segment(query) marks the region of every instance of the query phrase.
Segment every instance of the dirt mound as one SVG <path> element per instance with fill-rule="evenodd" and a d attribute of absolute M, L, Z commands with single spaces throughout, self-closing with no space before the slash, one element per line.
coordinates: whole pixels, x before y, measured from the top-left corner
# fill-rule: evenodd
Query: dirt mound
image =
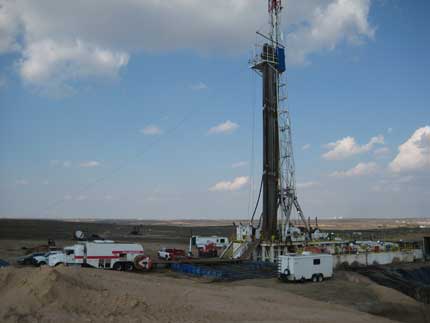
<path fill-rule="evenodd" d="M 430 265 L 423 263 L 420 267 L 419 264 L 412 264 L 409 266 L 406 264 L 395 266 L 375 266 L 363 268 L 357 268 L 356 271 L 377 283 L 387 287 L 393 288 L 425 304 L 430 304 Z"/>
<path fill-rule="evenodd" d="M 384 319 L 360 312 L 351 308 L 316 301 L 287 292 L 275 289 L 248 285 L 205 283 L 193 280 L 168 277 L 158 274 L 137 274 L 78 268 L 64 267 L 60 266 L 55 268 L 7 268 L 0 270 L 0 322 L 73 322 L 77 321 L 92 322 L 247 322 L 252 321 L 269 322 L 390 322 Z"/>
<path fill-rule="evenodd" d="M 0 291 L 1 295 L 0 316 L 0 321 L 21 322 L 32 322 L 36 320 L 57 322 L 61 321 L 66 322 L 86 318 L 99 321 L 112 319 L 119 316 L 131 322 L 146 310 L 146 304 L 137 299 L 127 295 L 113 295 L 90 273 L 86 275 L 80 275 L 80 269 L 58 267 L 56 268 L 42 267 L 38 269 L 8 269 L 0 271 Z"/>
<path fill-rule="evenodd" d="M 355 272 L 341 272 L 336 276 L 340 276 L 345 280 L 361 286 L 365 290 L 372 295 L 373 301 L 366 304 L 360 304 L 357 308 L 363 311 L 376 315 L 391 318 L 403 322 L 415 323 L 424 322 L 430 322 L 430 309 L 425 305 L 417 301 L 411 297 L 393 288 L 386 287 L 378 284 L 369 278 Z"/>

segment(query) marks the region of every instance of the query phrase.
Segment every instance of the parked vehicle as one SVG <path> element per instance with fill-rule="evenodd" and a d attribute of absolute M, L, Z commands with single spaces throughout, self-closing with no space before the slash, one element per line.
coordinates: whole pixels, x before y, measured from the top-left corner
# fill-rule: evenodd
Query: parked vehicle
<path fill-rule="evenodd" d="M 45 252 L 36 252 L 38 253 L 33 253 L 17 258 L 17 263 L 20 265 L 32 265 L 34 261 L 34 257 L 41 256 L 42 256 L 47 253 Z"/>
<path fill-rule="evenodd" d="M 198 248 L 198 253 L 199 257 L 217 257 L 218 255 L 218 249 L 214 243 L 210 243 Z"/>
<path fill-rule="evenodd" d="M 53 250 L 55 251 L 50 251 L 40 256 L 37 256 L 33 257 L 33 265 L 37 266 L 46 265 L 48 264 L 48 258 L 53 255 L 58 254 L 62 254 L 63 252 L 59 250 Z"/>
<path fill-rule="evenodd" d="M 64 248 L 65 257 L 64 262 L 68 265 L 76 265 L 87 266 L 97 268 L 131 271 L 135 269 L 137 258 L 145 253 L 141 244 L 122 243 L 116 243 L 110 240 L 96 240 L 89 242 L 83 242 L 70 246 Z M 150 262 L 147 259 L 140 264 L 140 267 L 150 266 Z M 59 256 L 58 261 L 63 261 Z M 143 260 L 139 257 L 139 261 Z M 53 262 L 52 265 L 56 265 Z"/>
<path fill-rule="evenodd" d="M 0 259 L 0 268 L 2 268 L 10 266 L 10 265 L 7 261 Z"/>
<path fill-rule="evenodd" d="M 186 255 L 185 251 L 181 249 L 169 248 L 162 248 L 157 252 L 157 256 L 162 259 L 169 260 L 174 260 L 180 258 L 184 258 L 187 256 Z"/>
<path fill-rule="evenodd" d="M 311 280 L 314 282 L 320 282 L 327 278 L 333 277 L 333 256 L 329 254 L 313 254 L 306 252 L 302 254 L 291 254 L 278 256 L 278 274 L 280 279 L 290 281 L 299 281 L 303 282 L 307 280 Z"/>
<path fill-rule="evenodd" d="M 47 258 L 47 265 L 51 267 L 57 266 L 61 264 L 66 264 L 66 257 L 65 253 L 61 252 L 62 253 L 56 253 L 50 254 Z"/>

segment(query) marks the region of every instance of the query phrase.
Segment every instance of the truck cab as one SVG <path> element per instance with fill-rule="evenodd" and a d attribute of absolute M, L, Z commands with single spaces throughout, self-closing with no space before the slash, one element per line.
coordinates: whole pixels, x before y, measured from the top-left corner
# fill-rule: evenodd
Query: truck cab
<path fill-rule="evenodd" d="M 162 248 L 158 251 L 157 256 L 162 259 L 169 260 L 171 259 L 171 253 L 173 253 L 173 250 L 168 248 Z"/>
<path fill-rule="evenodd" d="M 52 253 L 54 254 L 50 254 L 47 258 L 47 264 L 51 267 L 53 267 L 61 264 L 65 264 L 65 254 L 63 253 Z"/>
<path fill-rule="evenodd" d="M 83 264 L 85 247 L 83 244 L 74 244 L 76 245 L 66 247 L 64 248 L 65 258 L 65 262 L 69 265 L 81 265 Z"/>
<path fill-rule="evenodd" d="M 33 264 L 37 266 L 45 265 L 49 264 L 49 257 L 58 254 L 63 254 L 63 252 L 58 250 L 54 250 L 56 251 L 50 251 L 44 254 L 44 255 L 33 257 Z M 54 259 L 53 257 L 52 259 Z"/>

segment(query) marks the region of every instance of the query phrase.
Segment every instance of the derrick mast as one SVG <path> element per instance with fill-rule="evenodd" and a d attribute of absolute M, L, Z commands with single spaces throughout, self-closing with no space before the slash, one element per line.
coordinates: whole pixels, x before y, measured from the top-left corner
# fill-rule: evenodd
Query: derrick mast
<path fill-rule="evenodd" d="M 264 39 L 264 43 L 259 47 L 260 51 L 252 62 L 252 68 L 262 76 L 263 118 L 263 164 L 262 187 L 263 198 L 260 233 L 260 240 L 268 242 L 276 239 L 285 241 L 290 221 L 290 216 L 294 206 L 303 223 L 308 234 L 309 228 L 297 199 L 295 188 L 295 171 L 291 135 L 290 119 L 286 103 L 287 97 L 286 93 L 285 60 L 285 47 L 282 40 L 281 23 L 282 0 L 268 0 L 269 25 L 270 29 L 268 35 L 257 33 Z M 278 225 L 278 214 L 281 215 L 283 225 Z"/>

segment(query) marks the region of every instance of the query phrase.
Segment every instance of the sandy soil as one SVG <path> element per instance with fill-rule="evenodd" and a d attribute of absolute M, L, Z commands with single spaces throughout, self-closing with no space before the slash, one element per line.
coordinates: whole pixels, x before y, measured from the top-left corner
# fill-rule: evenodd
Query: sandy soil
<path fill-rule="evenodd" d="M 65 267 L 49 268 L 12 268 L 0 269 L 0 322 L 70 322 L 74 321 L 91 322 L 254 322 L 389 322 L 389 319 L 409 323 L 430 322 L 430 308 L 395 290 L 377 285 L 358 273 L 337 272 L 334 279 L 318 284 L 282 284 L 276 279 L 257 279 L 233 282 L 211 283 L 167 272 L 146 274 L 115 272 L 91 269 Z M 79 229 L 119 241 L 131 241 L 143 244 L 146 254 L 155 257 L 156 251 L 161 247 L 187 248 L 189 236 L 193 234 L 210 235 L 214 234 L 231 236 L 232 226 L 216 226 L 200 227 L 181 225 L 152 224 L 143 226 L 143 234 L 138 236 L 129 235 L 133 225 L 126 221 L 101 223 L 22 220 L 0 220 L 0 257 L 13 263 L 17 257 L 29 252 L 26 248 L 47 243 L 48 238 L 54 239 L 59 247 L 75 244 L 71 237 L 75 229 Z M 403 228 L 400 234 L 423 235 L 415 229 Z"/>
<path fill-rule="evenodd" d="M 141 274 L 66 267 L 54 268 L 6 268 L 0 270 L 0 322 L 70 322 L 74 321 L 91 322 L 276 322 L 390 322 L 390 320 L 364 313 L 349 307 L 316 301 L 293 293 L 284 288 L 270 288 L 250 285 L 244 282 L 233 284 L 208 283 L 197 280 L 170 277 L 158 274 Z"/>
<path fill-rule="evenodd" d="M 430 322 L 430 307 L 426 304 L 421 303 L 410 297 L 396 290 L 379 285 L 373 282 L 369 279 L 355 272 L 341 271 L 336 271 L 333 279 L 326 281 L 321 284 L 316 284 L 308 283 L 304 284 L 296 283 L 290 284 L 280 283 L 276 280 L 259 280 L 236 282 L 235 284 L 252 284 L 256 286 L 284 291 L 315 300 L 351 307 L 357 310 L 402 322 L 413 323 Z"/>

